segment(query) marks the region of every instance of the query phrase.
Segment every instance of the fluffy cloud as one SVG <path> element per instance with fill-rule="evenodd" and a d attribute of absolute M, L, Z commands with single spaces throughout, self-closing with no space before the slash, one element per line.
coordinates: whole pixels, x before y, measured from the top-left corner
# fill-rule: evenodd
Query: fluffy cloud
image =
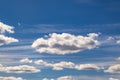
<path fill-rule="evenodd" d="M 40 72 L 40 70 L 35 68 L 34 66 L 22 65 L 18 66 L 10 66 L 8 67 L 0 66 L 0 72 L 13 73 L 33 73 Z"/>
<path fill-rule="evenodd" d="M 50 63 L 45 62 L 47 61 L 40 60 L 38 60 L 33 63 L 40 65 L 44 65 L 45 66 L 49 64 Z"/>
<path fill-rule="evenodd" d="M 77 65 L 75 68 L 78 70 L 99 70 L 100 68 L 94 64 L 79 64 L 81 65 Z"/>
<path fill-rule="evenodd" d="M 41 60 L 37 60 L 36 62 L 35 60 L 35 64 L 40 65 L 46 67 L 52 67 L 53 70 L 63 70 L 65 68 L 73 69 L 80 70 L 99 70 L 100 69 L 97 65 L 93 64 L 74 64 L 73 62 L 69 62 L 63 61 L 56 63 L 49 63 L 45 61 Z"/>
<path fill-rule="evenodd" d="M 6 44 L 13 43 L 14 42 L 18 42 L 18 40 L 16 39 L 11 37 L 7 37 L 3 35 L 0 35 L 0 46 Z"/>
<path fill-rule="evenodd" d="M 36 62 L 35 60 L 35 64 L 47 67 L 52 67 L 54 71 L 55 70 L 63 70 L 65 68 L 72 68 L 76 65 L 74 63 L 70 62 L 68 62 L 62 61 L 58 63 L 49 63 L 45 61 L 41 60 L 37 60 Z"/>
<path fill-rule="evenodd" d="M 120 79 L 113 78 L 109 78 L 109 80 L 118 80 Z"/>
<path fill-rule="evenodd" d="M 53 70 L 63 70 L 65 68 L 74 68 L 75 64 L 71 62 L 69 62 L 61 61 L 61 62 L 50 65 L 53 67 Z"/>
<path fill-rule="evenodd" d="M 0 46 L 4 45 L 5 44 L 13 43 L 14 42 L 18 42 L 18 40 L 14 38 L 5 36 L 4 33 L 6 32 L 10 33 L 14 33 L 13 28 L 14 30 L 14 27 L 7 25 L 1 22 L 0 23 Z"/>
<path fill-rule="evenodd" d="M 44 53 L 57 54 L 63 54 L 76 53 L 86 49 L 92 49 L 99 45 L 100 44 L 98 40 L 95 40 L 95 37 L 98 37 L 99 34 L 94 33 L 90 33 L 86 35 L 88 36 L 83 36 L 79 35 L 79 36 L 72 35 L 68 33 L 56 34 L 58 33 L 52 33 L 51 35 L 50 33 L 48 37 L 50 38 L 45 39 L 47 38 L 40 38 L 34 41 L 32 45 L 32 47 L 36 49 L 37 52 L 43 53 L 46 52 Z"/>
<path fill-rule="evenodd" d="M 14 27 L 4 24 L 5 23 L 0 22 L 0 33 L 6 33 L 4 32 L 14 33 L 14 30 L 13 32 Z"/>
<path fill-rule="evenodd" d="M 4 77 L 0 76 L 0 80 L 25 80 L 20 77 L 16 78 L 17 77 Z"/>
<path fill-rule="evenodd" d="M 25 59 L 21 59 L 20 62 L 23 63 L 32 63 L 32 60 L 31 60 L 27 58 L 23 58 Z"/>
<path fill-rule="evenodd" d="M 111 66 L 106 70 L 103 72 L 115 73 L 120 73 L 120 64 L 116 64 L 116 65 Z"/>

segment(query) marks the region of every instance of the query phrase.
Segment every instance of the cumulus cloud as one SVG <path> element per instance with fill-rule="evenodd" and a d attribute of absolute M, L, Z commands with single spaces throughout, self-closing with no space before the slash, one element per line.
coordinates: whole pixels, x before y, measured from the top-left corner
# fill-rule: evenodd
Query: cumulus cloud
<path fill-rule="evenodd" d="M 14 38 L 5 36 L 4 33 L 6 32 L 10 33 L 14 33 L 14 29 L 13 31 L 14 27 L 7 25 L 1 22 L 0 23 L 0 46 L 4 45 L 5 44 L 13 43 L 14 42 L 18 42 L 18 40 Z"/>
<path fill-rule="evenodd" d="M 5 23 L 0 22 L 0 33 L 6 33 L 4 32 L 14 33 L 14 29 L 13 31 L 14 27 L 4 24 Z"/>
<path fill-rule="evenodd" d="M 49 63 L 45 61 L 41 60 L 37 60 L 36 62 L 35 60 L 35 64 L 47 67 L 52 67 L 54 71 L 55 70 L 63 70 L 65 68 L 72 68 L 76 65 L 74 63 L 70 62 L 68 62 L 62 61 L 58 63 Z"/>
<path fill-rule="evenodd" d="M 47 61 L 42 60 L 38 60 L 33 63 L 40 65 L 45 65 L 45 66 L 49 64 L 50 63 L 45 62 Z"/>
<path fill-rule="evenodd" d="M 120 64 L 115 64 L 117 65 L 113 65 L 111 66 L 106 70 L 103 72 L 114 73 L 120 73 Z"/>
<path fill-rule="evenodd" d="M 75 64 L 71 62 L 69 62 L 61 61 L 61 62 L 50 65 L 53 67 L 53 70 L 63 70 L 65 68 L 74 68 Z"/>
<path fill-rule="evenodd" d="M 118 80 L 120 79 L 113 78 L 109 78 L 109 80 Z"/>
<path fill-rule="evenodd" d="M 0 72 L 13 73 L 36 73 L 41 71 L 33 66 L 23 65 L 19 65 L 21 66 L 7 66 L 9 67 L 0 66 Z"/>
<path fill-rule="evenodd" d="M 73 69 L 80 70 L 99 70 L 100 69 L 97 65 L 93 64 L 76 64 L 72 62 L 60 61 L 62 62 L 54 63 L 49 63 L 45 61 L 41 60 L 38 60 L 34 62 L 35 64 L 40 65 L 46 67 L 52 67 L 53 70 L 63 70 L 65 68 Z"/>
<path fill-rule="evenodd" d="M 78 70 L 99 70 L 100 68 L 94 64 L 79 64 L 81 65 L 77 65 L 75 68 Z"/>
<path fill-rule="evenodd" d="M 25 80 L 20 77 L 16 78 L 17 77 L 4 77 L 0 76 L 0 80 Z"/>
<path fill-rule="evenodd" d="M 21 59 L 20 62 L 23 63 L 32 63 L 32 60 L 31 60 L 27 58 L 23 58 L 25 59 Z"/>
<path fill-rule="evenodd" d="M 97 40 L 94 38 L 99 36 L 99 34 L 94 33 L 90 33 L 86 35 L 88 36 L 80 36 L 82 35 L 77 36 L 67 33 L 58 34 L 56 33 L 52 33 L 51 35 L 50 33 L 47 39 L 45 38 L 40 38 L 34 41 L 32 45 L 32 47 L 36 49 L 37 52 L 43 53 L 58 54 L 63 54 L 76 53 L 86 49 L 92 49 L 96 47 L 100 44 L 98 40 Z"/>
<path fill-rule="evenodd" d="M 10 37 L 7 37 L 3 35 L 0 35 L 0 46 L 5 44 L 9 44 L 14 42 L 18 42 L 18 40 L 14 38 Z"/>

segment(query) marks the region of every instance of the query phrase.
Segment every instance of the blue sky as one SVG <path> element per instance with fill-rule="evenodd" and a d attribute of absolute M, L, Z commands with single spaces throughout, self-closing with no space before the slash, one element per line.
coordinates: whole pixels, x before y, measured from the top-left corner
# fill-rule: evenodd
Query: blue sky
<path fill-rule="evenodd" d="M 6 79 L 15 80 L 120 80 L 120 40 L 120 1 L 118 0 L 61 0 L 0 0 L 0 76 L 1 80 L 8 80 Z"/>

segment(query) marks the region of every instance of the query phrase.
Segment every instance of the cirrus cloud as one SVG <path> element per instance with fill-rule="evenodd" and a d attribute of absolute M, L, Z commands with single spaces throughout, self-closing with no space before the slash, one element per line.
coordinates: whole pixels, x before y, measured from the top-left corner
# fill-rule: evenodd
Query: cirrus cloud
<path fill-rule="evenodd" d="M 79 52 L 83 50 L 90 49 L 88 50 L 95 48 L 100 44 L 98 40 L 97 40 L 94 38 L 99 36 L 99 34 L 94 33 L 90 33 L 86 35 L 88 36 L 80 36 L 82 35 L 77 36 L 67 33 L 58 34 L 56 33 L 52 33 L 51 35 L 50 33 L 47 39 L 45 38 L 40 38 L 34 41 L 32 45 L 32 47 L 36 49 L 37 52 L 43 53 L 58 54 L 66 54 L 75 53 Z"/>

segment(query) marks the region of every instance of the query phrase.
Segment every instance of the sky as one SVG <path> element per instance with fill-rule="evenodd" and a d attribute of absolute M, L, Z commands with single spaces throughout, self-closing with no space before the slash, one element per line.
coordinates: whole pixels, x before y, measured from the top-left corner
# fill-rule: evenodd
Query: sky
<path fill-rule="evenodd" d="M 0 80 L 120 80 L 120 23 L 120 0 L 0 0 Z"/>

